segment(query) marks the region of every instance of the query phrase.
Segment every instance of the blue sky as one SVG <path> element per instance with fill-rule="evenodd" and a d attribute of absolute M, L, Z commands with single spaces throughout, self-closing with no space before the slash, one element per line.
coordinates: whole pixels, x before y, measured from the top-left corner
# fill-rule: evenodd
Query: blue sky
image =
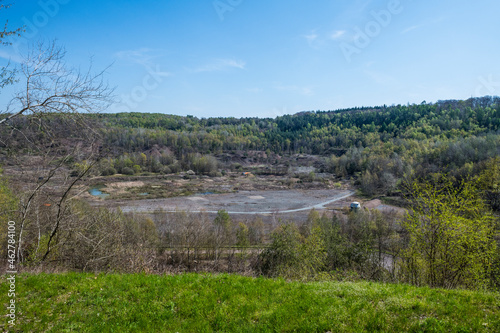
<path fill-rule="evenodd" d="M 55 39 L 67 50 L 66 62 L 76 67 L 87 68 L 91 57 L 94 69 L 103 69 L 110 65 L 105 78 L 116 88 L 116 102 L 107 112 L 153 112 L 202 117 L 232 116 L 237 117 L 272 117 L 307 110 L 331 110 L 349 107 L 431 102 L 441 99 L 465 99 L 473 96 L 500 95 L 500 18 L 500 2 L 496 0 L 420 0 L 320 0 L 314 1 L 286 0 L 263 1 L 253 0 L 186 0 L 140 1 L 14 0 L 13 7 L 0 13 L 13 26 L 25 24 L 28 28 L 23 38 L 17 39 L 12 47 L 0 46 L 0 66 L 10 58 L 14 63 L 29 45 L 40 40 L 49 41 Z M 17 87 L 12 87 L 0 93 L 0 105 L 4 106 Z"/>

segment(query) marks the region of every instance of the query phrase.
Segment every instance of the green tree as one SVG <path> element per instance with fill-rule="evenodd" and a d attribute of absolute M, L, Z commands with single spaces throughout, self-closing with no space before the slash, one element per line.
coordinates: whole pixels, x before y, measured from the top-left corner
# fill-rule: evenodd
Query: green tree
<path fill-rule="evenodd" d="M 135 174 L 137 174 L 141 172 L 142 170 L 141 166 L 137 165 L 133 165 L 132 169 Z"/>
<path fill-rule="evenodd" d="M 327 254 L 323 237 L 321 229 L 317 223 L 313 227 L 310 234 L 304 241 L 301 247 L 301 263 L 302 269 L 306 278 L 313 277 L 327 266 L 325 264 L 327 258 Z"/>
<path fill-rule="evenodd" d="M 272 243 L 259 257 L 260 270 L 264 275 L 272 277 L 281 277 L 293 279 L 306 279 L 313 277 L 325 267 L 325 262 L 327 255 L 324 242 L 321 234 L 321 230 L 318 225 L 313 227 L 309 236 L 305 238 L 301 235 L 297 226 L 292 223 L 280 225 L 271 235 Z"/>
<path fill-rule="evenodd" d="M 425 285 L 449 288 L 459 287 L 478 288 L 487 284 L 496 249 L 494 219 L 482 199 L 477 189 L 471 181 L 463 181 L 460 187 L 454 187 L 450 180 L 443 177 L 438 185 L 427 182 L 422 183 L 414 182 L 408 188 L 411 194 L 408 213 L 402 224 L 408 236 L 408 246 L 403 252 L 402 271 L 404 280 L 417 285 Z"/>
<path fill-rule="evenodd" d="M 141 153 L 139 157 L 139 161 L 141 166 L 147 166 L 147 160 L 148 160 L 146 155 L 143 153 Z"/>
<path fill-rule="evenodd" d="M 485 169 L 481 173 L 478 180 L 478 184 L 480 188 L 484 193 L 484 197 L 493 210 L 500 211 L 500 157 L 496 156 L 498 157 L 492 158 L 485 163 Z"/>
<path fill-rule="evenodd" d="M 237 242 L 236 245 L 244 247 L 249 245 L 249 229 L 244 223 L 240 222 L 238 225 L 238 228 L 236 232 L 236 238 Z"/>
<path fill-rule="evenodd" d="M 249 223 L 248 226 L 248 236 L 250 244 L 254 245 L 263 243 L 264 233 L 265 235 L 264 228 L 264 223 L 262 219 L 262 218 L 259 217 Z"/>
<path fill-rule="evenodd" d="M 348 260 L 346 255 L 348 247 L 347 241 L 341 230 L 340 221 L 337 215 L 335 213 L 332 219 L 321 219 L 320 224 L 323 240 L 327 254 L 326 261 L 327 268 L 331 270 L 343 269 L 347 268 Z"/>
<path fill-rule="evenodd" d="M 296 225 L 294 224 L 281 224 L 271 235 L 272 243 L 260 256 L 260 269 L 264 275 L 271 277 L 276 277 L 280 276 L 288 278 L 298 278 L 304 273 L 300 271 L 301 259 L 301 255 L 300 250 L 302 237 Z"/>
<path fill-rule="evenodd" d="M 312 209 L 309 213 L 306 221 L 300 225 L 299 230 L 299 231 L 304 238 L 308 237 L 311 234 L 313 227 L 317 225 L 321 219 L 321 218 L 318 211 L 314 209 Z"/>
<path fill-rule="evenodd" d="M 220 254 L 220 246 L 229 245 L 232 220 L 229 214 L 226 210 L 219 210 L 214 220 L 214 237 L 215 257 L 218 261 Z"/>

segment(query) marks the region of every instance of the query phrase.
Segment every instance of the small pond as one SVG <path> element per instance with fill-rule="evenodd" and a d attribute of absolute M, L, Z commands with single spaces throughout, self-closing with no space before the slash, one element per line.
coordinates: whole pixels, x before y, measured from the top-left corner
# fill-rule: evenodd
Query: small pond
<path fill-rule="evenodd" d="M 110 194 L 104 193 L 100 190 L 104 187 L 102 186 L 98 186 L 100 187 L 94 187 L 88 190 L 90 191 L 87 192 L 93 196 L 100 197 L 98 198 L 105 199 L 107 196 L 108 198 Z"/>

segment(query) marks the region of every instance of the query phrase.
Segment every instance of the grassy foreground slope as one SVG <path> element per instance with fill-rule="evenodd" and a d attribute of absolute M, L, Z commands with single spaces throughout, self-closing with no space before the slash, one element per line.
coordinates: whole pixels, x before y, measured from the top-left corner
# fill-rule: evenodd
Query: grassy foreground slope
<path fill-rule="evenodd" d="M 17 325 L 13 329 L 8 326 L 6 318 L 0 323 L 2 331 L 14 332 L 291 332 L 500 332 L 500 294 L 457 290 L 442 290 L 401 285 L 360 282 L 325 282 L 305 283 L 230 275 L 187 274 L 174 276 L 105 274 L 100 275 L 69 273 L 54 275 L 18 275 L 16 301 L 18 313 Z M 0 288 L 0 303 L 5 314 L 7 303 L 7 285 L 3 276 Z"/>

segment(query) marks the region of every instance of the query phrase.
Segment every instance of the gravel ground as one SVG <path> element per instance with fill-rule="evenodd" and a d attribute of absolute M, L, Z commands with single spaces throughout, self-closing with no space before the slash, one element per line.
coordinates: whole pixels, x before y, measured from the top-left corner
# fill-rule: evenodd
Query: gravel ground
<path fill-rule="evenodd" d="M 321 209 L 323 203 L 342 199 L 345 203 L 346 198 L 354 193 L 350 191 L 330 190 L 285 190 L 281 191 L 240 191 L 235 193 L 219 194 L 197 195 L 182 197 L 159 199 L 150 199 L 127 201 L 119 201 L 107 200 L 101 203 L 105 206 L 119 208 L 124 212 L 135 212 L 142 213 L 153 212 L 157 210 L 170 211 L 180 210 L 194 212 L 202 211 L 213 212 L 223 209 L 233 214 L 263 215 L 284 212 L 292 213 L 294 211 L 307 211 L 313 208 Z"/>

